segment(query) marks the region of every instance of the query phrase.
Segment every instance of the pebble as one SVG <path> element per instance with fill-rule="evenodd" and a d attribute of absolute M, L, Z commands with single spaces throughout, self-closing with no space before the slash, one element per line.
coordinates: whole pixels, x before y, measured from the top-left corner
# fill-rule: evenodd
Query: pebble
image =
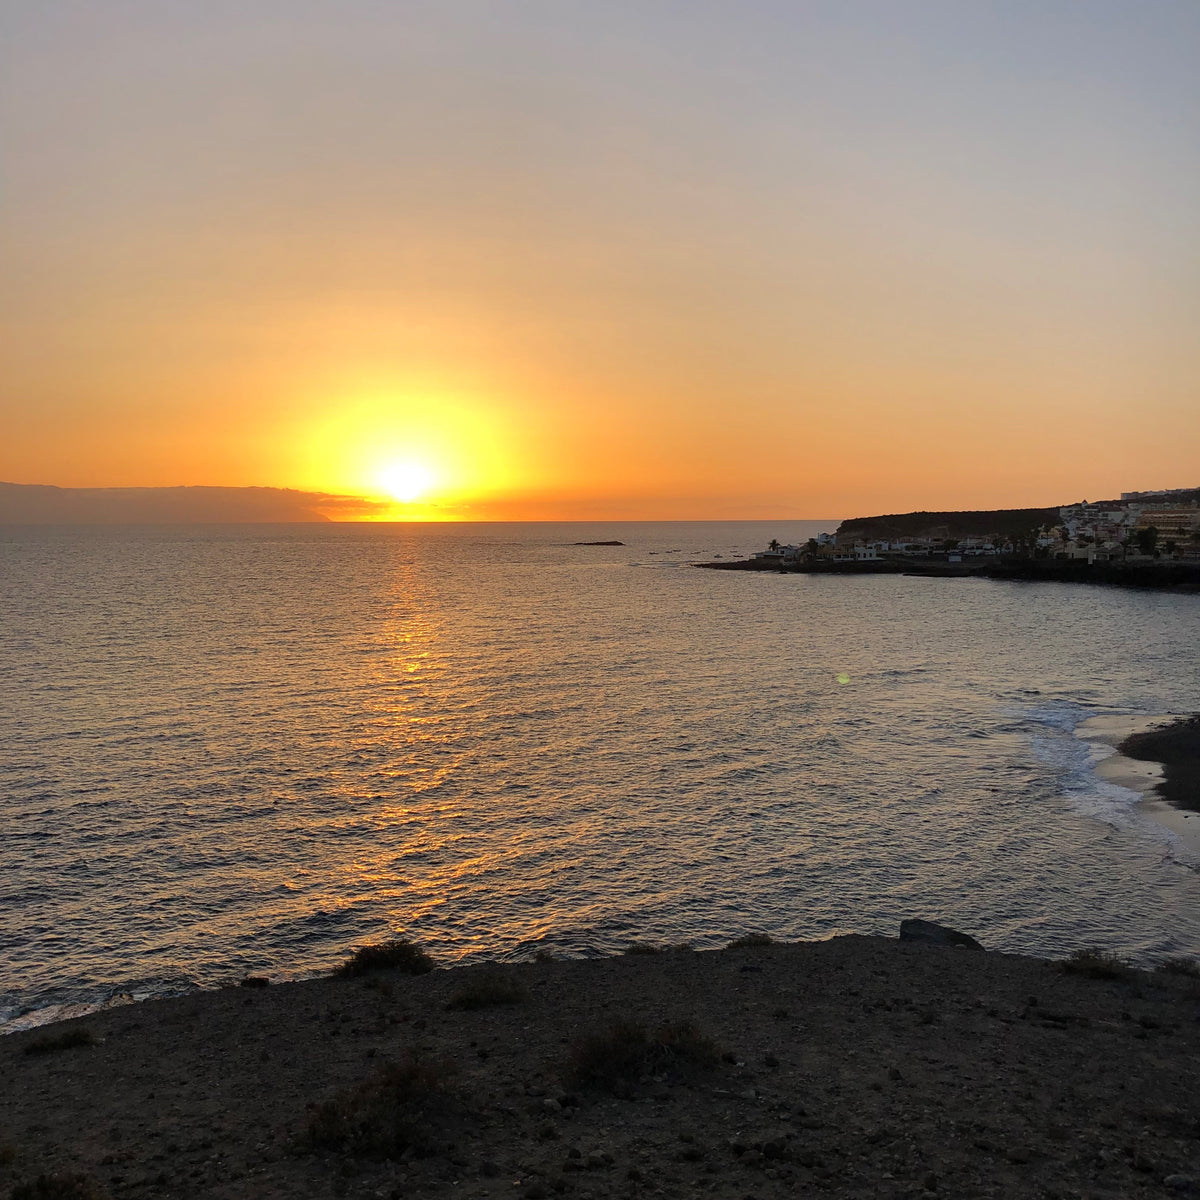
<path fill-rule="evenodd" d="M 1200 1191 L 1200 1177 L 1186 1174 L 1173 1174 L 1165 1177 L 1163 1181 L 1165 1187 L 1178 1192 L 1193 1192 Z"/>

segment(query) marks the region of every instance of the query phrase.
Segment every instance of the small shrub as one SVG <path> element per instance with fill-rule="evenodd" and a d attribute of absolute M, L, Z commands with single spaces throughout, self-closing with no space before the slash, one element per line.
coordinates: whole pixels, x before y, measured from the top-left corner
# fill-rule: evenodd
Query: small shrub
<path fill-rule="evenodd" d="M 659 947 L 649 943 L 639 942 L 628 944 L 623 952 L 626 955 L 638 956 L 639 955 L 654 955 L 660 953 Z"/>
<path fill-rule="evenodd" d="M 12 1189 L 11 1200 L 107 1200 L 108 1194 L 93 1177 L 82 1174 L 55 1173 L 48 1175 L 40 1175 L 36 1180 L 17 1185 Z"/>
<path fill-rule="evenodd" d="M 94 1045 L 96 1040 L 91 1030 L 85 1027 L 76 1027 L 55 1035 L 46 1035 L 28 1043 L 24 1048 L 24 1053 L 31 1055 L 46 1054 L 77 1047 Z"/>
<path fill-rule="evenodd" d="M 435 963 L 429 954 L 415 943 L 406 939 L 393 939 L 385 942 L 357 947 L 350 956 L 334 973 L 336 977 L 347 978 L 354 977 L 373 971 L 394 970 L 413 975 L 426 973 L 434 969 Z"/>
<path fill-rule="evenodd" d="M 683 1066 L 694 1068 L 708 1068 L 716 1065 L 720 1058 L 720 1053 L 712 1040 L 703 1034 L 690 1021 L 677 1021 L 667 1023 L 660 1027 L 653 1041 L 654 1055 L 654 1065 Z"/>
<path fill-rule="evenodd" d="M 453 994 L 447 1005 L 450 1010 L 465 1011 L 514 1004 L 526 999 L 526 992 L 511 974 L 497 971 L 481 973 Z"/>
<path fill-rule="evenodd" d="M 643 1075 L 657 1073 L 683 1075 L 714 1067 L 721 1057 L 716 1045 L 687 1020 L 663 1024 L 651 1035 L 643 1024 L 635 1022 L 616 1022 L 605 1031 L 582 1038 L 573 1046 L 570 1073 L 578 1083 L 617 1092 L 625 1091 Z"/>
<path fill-rule="evenodd" d="M 752 933 L 742 936 L 728 943 L 728 949 L 735 949 L 761 947 L 773 945 L 774 941 L 770 936 L 764 933 Z"/>
<path fill-rule="evenodd" d="M 1169 958 L 1159 963 L 1155 969 L 1161 973 L 1177 975 L 1200 979 L 1200 963 L 1190 958 L 1180 956 Z"/>
<path fill-rule="evenodd" d="M 387 1064 L 363 1082 L 314 1107 L 299 1143 L 302 1150 L 335 1150 L 349 1155 L 398 1160 L 406 1152 L 420 1156 L 432 1152 L 435 1129 L 450 1118 L 455 1108 L 451 1086 L 453 1067 L 445 1060 L 435 1059 L 413 1051 L 397 1062 Z"/>
<path fill-rule="evenodd" d="M 541 963 L 552 962 L 556 961 L 556 956 L 551 950 L 544 948 L 540 948 L 535 952 L 534 961 Z"/>
<path fill-rule="evenodd" d="M 270 982 L 268 978 L 263 976 L 246 975 L 240 982 L 240 987 L 245 988 L 258 989 L 268 987 Z"/>
<path fill-rule="evenodd" d="M 1114 980 L 1126 978 L 1129 973 L 1128 964 L 1118 957 L 1095 948 L 1078 949 L 1062 965 L 1062 969 L 1069 974 L 1076 974 L 1089 978 Z"/>

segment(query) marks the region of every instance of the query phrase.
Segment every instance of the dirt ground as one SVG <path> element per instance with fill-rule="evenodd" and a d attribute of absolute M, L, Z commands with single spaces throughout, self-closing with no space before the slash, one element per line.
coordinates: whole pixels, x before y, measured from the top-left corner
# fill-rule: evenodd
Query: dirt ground
<path fill-rule="evenodd" d="M 1094 978 L 1037 960 L 877 938 L 846 937 L 820 943 L 636 954 L 600 961 L 548 961 L 495 970 L 475 967 L 411 976 L 393 973 L 205 993 L 126 1007 L 0 1039 L 0 1195 L 55 1197 L 518 1197 L 527 1200 L 663 1197 L 1129 1197 L 1200 1194 L 1200 979 L 1181 974 L 1130 972 L 1117 979 Z"/>

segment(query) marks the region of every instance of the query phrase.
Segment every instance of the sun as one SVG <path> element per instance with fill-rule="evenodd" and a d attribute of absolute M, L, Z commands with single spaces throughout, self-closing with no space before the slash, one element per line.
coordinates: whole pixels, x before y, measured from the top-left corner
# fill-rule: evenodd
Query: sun
<path fill-rule="evenodd" d="M 400 461 L 390 463 L 380 470 L 376 477 L 379 486 L 396 501 L 407 503 L 417 500 L 432 487 L 435 481 L 435 474 L 426 464 L 410 461 Z"/>

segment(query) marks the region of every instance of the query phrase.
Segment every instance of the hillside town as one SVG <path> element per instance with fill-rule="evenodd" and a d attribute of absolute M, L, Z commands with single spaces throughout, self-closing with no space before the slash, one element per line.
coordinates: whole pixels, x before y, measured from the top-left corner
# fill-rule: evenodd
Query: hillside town
<path fill-rule="evenodd" d="M 829 563 L 872 562 L 919 559 L 959 563 L 1005 556 L 1092 563 L 1135 562 L 1200 562 L 1200 488 L 1123 493 L 1119 500 L 1081 501 L 1053 510 L 1012 510 L 996 514 L 995 528 L 986 529 L 988 513 L 906 514 L 905 518 L 865 518 L 844 522 L 834 534 L 824 533 L 801 545 L 784 545 L 774 541 L 750 560 L 760 567 Z M 1021 527 L 1012 518 L 1024 511 L 1047 519 Z"/>

